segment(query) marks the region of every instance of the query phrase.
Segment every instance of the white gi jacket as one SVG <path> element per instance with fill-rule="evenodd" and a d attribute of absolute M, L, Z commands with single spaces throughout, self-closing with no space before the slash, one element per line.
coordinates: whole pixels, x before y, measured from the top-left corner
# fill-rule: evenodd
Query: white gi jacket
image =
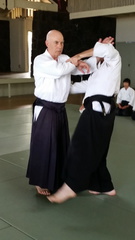
<path fill-rule="evenodd" d="M 135 111 L 135 98 L 134 100 L 133 107 L 133 111 Z"/>
<path fill-rule="evenodd" d="M 61 103 L 66 102 L 69 93 L 71 81 L 71 71 L 72 71 L 76 68 L 73 64 L 69 63 L 66 63 L 66 61 L 69 57 L 66 55 L 62 54 L 58 57 L 58 61 L 54 60 L 51 56 L 47 50 L 42 54 L 37 56 L 34 60 L 34 69 L 33 67 L 34 72 L 35 86 L 35 90 L 34 92 L 35 96 L 41 99 L 52 102 Z"/>
<path fill-rule="evenodd" d="M 71 74 L 76 75 L 80 75 L 82 74 L 74 65 L 69 62 L 67 64 L 66 60 L 70 57 L 62 53 L 58 58 L 58 61 L 54 60 L 47 50 L 42 54 L 38 55 L 34 60 L 33 71 L 35 82 L 35 86 L 34 95 L 38 98 L 51 102 L 60 103 L 65 103 L 67 100 L 70 91 L 71 83 Z M 38 116 L 42 108 L 43 107 L 37 106 L 35 106 L 34 116 L 36 120 Z"/>
<path fill-rule="evenodd" d="M 88 63 L 95 69 L 91 75 L 89 76 L 88 81 L 83 81 L 80 83 L 76 83 L 72 85 L 71 89 L 71 93 L 85 93 L 84 100 L 88 97 L 93 96 L 98 94 L 99 95 L 112 96 L 116 94 L 118 94 L 120 88 L 121 72 L 121 58 L 118 51 L 116 50 L 112 44 L 105 44 L 98 42 L 97 42 L 94 47 L 93 56 L 86 61 Z M 102 111 L 101 106 L 99 102 L 94 101 L 93 104 L 93 109 L 97 111 Z M 101 64 L 96 64 L 96 66 L 95 67 L 96 57 L 104 58 L 104 62 Z M 105 108 L 107 114 L 110 110 L 110 104 L 106 103 L 104 103 Z"/>

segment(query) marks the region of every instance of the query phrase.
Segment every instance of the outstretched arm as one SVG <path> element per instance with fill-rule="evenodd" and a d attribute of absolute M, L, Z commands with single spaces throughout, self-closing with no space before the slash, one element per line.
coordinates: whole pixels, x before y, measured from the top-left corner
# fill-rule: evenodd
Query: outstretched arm
<path fill-rule="evenodd" d="M 85 58 L 93 56 L 93 48 L 89 49 L 80 53 L 79 53 L 67 60 L 67 62 L 70 62 L 77 66 L 78 65 L 78 61 L 83 58 Z M 113 39 L 110 35 L 110 37 L 106 37 L 106 38 L 102 40 L 102 38 L 101 38 L 97 41 L 104 44 L 112 44 L 113 46 L 114 42 L 114 37 Z M 98 57 L 97 59 L 99 60 Z"/>
<path fill-rule="evenodd" d="M 87 50 L 75 55 L 66 61 L 69 62 L 70 62 L 77 66 L 79 64 L 79 60 L 81 60 L 83 58 L 89 57 L 93 55 L 93 48 L 88 50 Z"/>

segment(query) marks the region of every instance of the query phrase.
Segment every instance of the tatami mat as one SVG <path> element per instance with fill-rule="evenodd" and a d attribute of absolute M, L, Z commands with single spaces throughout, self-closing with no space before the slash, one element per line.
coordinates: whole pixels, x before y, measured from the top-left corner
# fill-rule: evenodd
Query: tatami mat
<path fill-rule="evenodd" d="M 79 194 L 76 198 L 59 205 L 49 203 L 44 196 L 37 195 L 34 187 L 29 185 L 25 176 L 29 153 L 29 147 L 31 127 L 31 107 L 8 110 L 1 110 L 0 113 L 0 240 L 28 240 L 32 239 L 37 240 L 135 240 L 135 176 L 134 172 L 135 166 L 135 122 L 128 118 L 116 117 L 115 125 L 110 147 L 108 158 L 108 166 L 112 176 L 117 192 L 117 196 L 113 197 L 109 197 L 104 195 L 94 196 L 85 191 Z M 69 121 L 70 132 L 71 136 L 79 117 L 78 105 L 67 104 L 67 109 Z"/>

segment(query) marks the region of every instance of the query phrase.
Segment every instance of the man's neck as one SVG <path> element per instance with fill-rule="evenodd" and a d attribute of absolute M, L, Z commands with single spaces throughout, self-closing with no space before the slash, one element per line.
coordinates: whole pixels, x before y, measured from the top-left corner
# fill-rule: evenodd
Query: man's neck
<path fill-rule="evenodd" d="M 54 60 L 58 61 L 58 56 L 56 56 L 50 53 L 48 49 L 47 50 L 48 52 Z"/>

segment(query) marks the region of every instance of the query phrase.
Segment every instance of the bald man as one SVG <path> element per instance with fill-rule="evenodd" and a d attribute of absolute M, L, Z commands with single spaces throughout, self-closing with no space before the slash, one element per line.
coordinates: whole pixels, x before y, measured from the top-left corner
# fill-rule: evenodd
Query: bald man
<path fill-rule="evenodd" d="M 26 175 L 29 179 L 29 184 L 36 186 L 37 192 L 43 195 L 49 195 L 58 189 L 63 183 L 61 177 L 64 164 L 64 161 L 69 143 L 69 134 L 67 117 L 65 107 L 65 103 L 67 100 L 69 94 L 71 83 L 71 73 L 74 74 L 82 73 L 76 68 L 76 64 L 79 69 L 86 68 L 88 71 L 88 65 L 84 63 L 78 61 L 75 65 L 69 62 L 65 62 L 70 58 L 68 56 L 62 53 L 64 45 L 64 39 L 62 33 L 56 30 L 52 30 L 47 33 L 45 44 L 47 48 L 44 53 L 37 56 L 34 60 L 34 69 L 35 88 L 34 95 L 36 96 L 36 100 L 33 105 L 34 112 L 33 117 L 32 131 L 31 136 L 30 153 L 27 171 Z"/>

